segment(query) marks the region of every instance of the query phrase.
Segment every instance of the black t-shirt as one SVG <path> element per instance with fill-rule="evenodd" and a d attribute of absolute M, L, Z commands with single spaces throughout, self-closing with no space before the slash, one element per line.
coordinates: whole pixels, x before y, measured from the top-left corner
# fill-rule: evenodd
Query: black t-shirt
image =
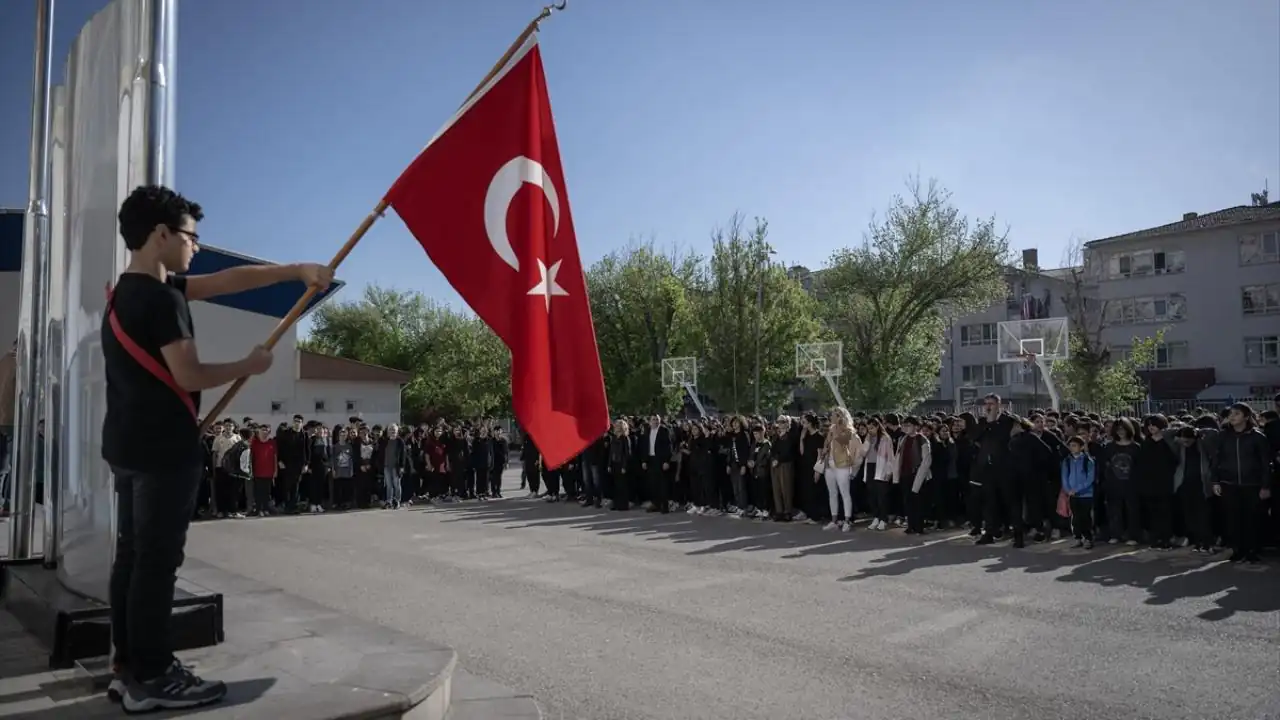
<path fill-rule="evenodd" d="M 199 466 L 202 461 L 201 439 L 196 419 L 174 388 L 157 378 L 129 354 L 117 339 L 107 315 L 102 321 L 101 342 L 105 365 L 107 408 L 103 430 L 102 454 L 104 459 L 118 467 L 144 472 L 165 472 Z M 194 338 L 194 329 L 186 294 L 186 278 L 171 275 L 166 283 L 143 273 L 123 273 L 115 288 L 112 304 L 123 332 L 146 353 L 168 369 L 160 349 L 178 340 Z M 201 394 L 189 393 L 195 408 L 200 408 Z"/>

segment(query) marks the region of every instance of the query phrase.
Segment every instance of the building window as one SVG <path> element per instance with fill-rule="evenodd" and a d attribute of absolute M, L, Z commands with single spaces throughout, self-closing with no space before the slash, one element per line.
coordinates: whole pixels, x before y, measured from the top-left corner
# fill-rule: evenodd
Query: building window
<path fill-rule="evenodd" d="M 1243 235 L 1239 239 L 1239 252 L 1241 265 L 1249 265 L 1273 263 L 1280 262 L 1280 232 L 1273 231 L 1264 233 Z"/>
<path fill-rule="evenodd" d="M 1155 354 L 1153 361 L 1139 369 L 1170 369 L 1183 368 L 1189 366 L 1189 345 L 1185 342 L 1172 342 L 1156 345 Z M 1130 360 L 1132 356 L 1132 350 L 1130 346 L 1118 346 L 1113 348 L 1117 357 L 1122 360 Z"/>
<path fill-rule="evenodd" d="M 270 406 L 272 414 L 278 414 L 282 412 L 284 405 L 283 401 L 277 401 L 272 401 Z"/>
<path fill-rule="evenodd" d="M 1113 325 L 1174 322 L 1185 319 L 1186 301 L 1183 294 L 1170 294 L 1166 295 L 1116 299 L 1109 302 L 1107 306 L 1107 321 Z"/>
<path fill-rule="evenodd" d="M 1251 367 L 1267 367 L 1280 366 L 1280 336 L 1272 335 L 1270 336 L 1253 336 L 1244 338 L 1245 354 L 1245 365 Z"/>
<path fill-rule="evenodd" d="M 1280 313 L 1280 282 L 1267 285 L 1258 285 L 1246 286 L 1242 288 L 1242 302 L 1244 315 L 1259 315 Z"/>
<path fill-rule="evenodd" d="M 324 399 L 316 399 L 314 402 L 314 412 L 325 412 L 326 406 Z"/>
<path fill-rule="evenodd" d="M 1108 279 L 1118 279 L 1154 275 L 1175 274 L 1185 272 L 1185 256 L 1182 250 L 1143 250 L 1126 253 L 1119 253 L 1110 258 L 1108 266 Z"/>
<path fill-rule="evenodd" d="M 982 323 L 980 324 L 968 325 L 960 327 L 960 346 L 976 346 L 995 345 L 997 341 L 997 323 Z"/>
<path fill-rule="evenodd" d="M 979 387 L 995 387 L 1004 385 L 1004 366 L 1000 364 L 985 364 L 981 365 L 968 365 L 962 366 L 962 381 L 965 385 Z"/>
<path fill-rule="evenodd" d="M 357 411 L 357 402 L 354 400 L 346 400 L 345 404 L 346 408 L 346 412 L 350 413 Z"/>

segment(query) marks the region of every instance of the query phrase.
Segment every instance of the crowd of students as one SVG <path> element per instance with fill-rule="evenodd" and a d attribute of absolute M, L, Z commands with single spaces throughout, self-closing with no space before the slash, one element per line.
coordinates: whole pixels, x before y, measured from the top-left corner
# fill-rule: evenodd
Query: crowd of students
<path fill-rule="evenodd" d="M 223 518 L 380 507 L 392 509 L 431 499 L 467 499 L 501 497 L 501 475 L 508 465 L 509 442 L 502 428 L 485 423 L 405 427 L 369 425 L 354 417 L 345 425 L 327 426 L 295 414 L 291 423 L 273 427 L 245 418 L 239 423 L 229 418 L 212 424 L 204 439 L 205 470 L 196 510 L 197 518 Z"/>
<path fill-rule="evenodd" d="M 1202 554 L 1230 546 L 1232 561 L 1258 562 L 1263 545 L 1280 539 L 1280 506 L 1270 494 L 1280 470 L 1280 415 L 1238 403 L 1220 412 L 1137 418 L 1037 411 L 1024 418 L 1002 411 L 1000 397 L 991 395 L 980 412 L 921 416 L 851 414 L 839 408 L 824 419 L 813 413 L 773 420 L 735 416 L 666 422 L 661 416 L 623 419 L 571 461 L 558 468 L 546 468 L 532 442 L 520 447 L 521 490 L 550 502 L 572 501 L 620 512 L 635 506 L 654 512 L 821 524 L 826 531 L 850 532 L 860 518 L 875 532 L 901 527 L 907 535 L 964 526 L 981 546 L 1008 539 L 1015 547 L 1070 536 L 1078 547 L 1092 548 L 1096 542 L 1142 544 L 1161 550 L 1185 545 Z M 295 415 L 291 425 L 269 426 L 227 419 L 214 425 L 206 439 L 206 478 L 197 512 L 203 518 L 384 507 L 502 497 L 501 477 L 513 448 L 502 429 L 483 422 L 425 425 L 414 428 L 368 426 L 358 420 L 331 428 Z"/>
<path fill-rule="evenodd" d="M 1158 550 L 1187 545 L 1204 554 L 1231 547 L 1231 561 L 1259 562 L 1262 545 L 1280 538 L 1280 507 L 1270 493 L 1280 469 L 1280 417 L 1274 409 L 1259 413 L 1241 403 L 1215 414 L 1200 412 L 1170 418 L 1157 414 L 1138 419 L 1037 411 L 1024 418 L 1001 411 L 1001 398 L 991 394 L 979 414 L 916 416 L 851 414 L 838 408 L 825 421 L 814 414 L 771 421 L 739 417 L 664 422 L 662 417 L 623 419 L 574 461 L 554 470 L 543 466 L 531 444 L 522 451 L 522 486 L 552 502 L 576 498 L 581 504 L 623 511 L 638 503 L 647 510 L 770 521 L 819 523 L 828 531 L 851 531 L 860 516 L 877 532 L 897 527 L 911 535 L 964 525 L 979 546 L 1009 538 L 1014 547 L 1071 535 L 1078 547 L 1092 548 L 1095 542 L 1145 544 Z"/>

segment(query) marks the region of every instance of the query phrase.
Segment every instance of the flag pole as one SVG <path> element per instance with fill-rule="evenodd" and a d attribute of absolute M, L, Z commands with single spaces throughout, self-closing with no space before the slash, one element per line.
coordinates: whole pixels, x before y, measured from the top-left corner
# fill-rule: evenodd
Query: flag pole
<path fill-rule="evenodd" d="M 502 69 L 534 32 L 538 30 L 539 24 L 553 13 L 567 8 L 567 0 L 558 3 L 545 6 L 541 11 L 528 25 L 464 101 L 463 106 L 477 95 Z M 386 211 L 388 204 L 384 197 L 361 223 L 327 265 L 335 272 L 369 230 Z M 271 351 L 288 330 L 294 326 L 318 291 L 316 287 L 310 285 L 262 345 Z M 223 413 L 248 381 L 246 376 L 235 381 L 205 416 L 200 427 L 202 433 L 208 429 L 219 415 Z"/>

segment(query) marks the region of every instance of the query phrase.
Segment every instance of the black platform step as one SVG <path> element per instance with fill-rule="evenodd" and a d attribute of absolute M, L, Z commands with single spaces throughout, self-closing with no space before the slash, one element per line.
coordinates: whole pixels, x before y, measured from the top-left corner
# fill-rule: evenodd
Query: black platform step
<path fill-rule="evenodd" d="M 45 568 L 38 562 L 0 562 L 0 588 L 4 606 L 28 630 L 50 649 L 50 668 L 70 668 L 79 660 L 110 655 L 109 606 L 84 597 L 65 588 L 58 579 L 56 570 Z M 222 595 L 183 581 L 180 577 L 175 594 L 171 630 L 176 651 L 215 645 L 224 641 Z"/>

